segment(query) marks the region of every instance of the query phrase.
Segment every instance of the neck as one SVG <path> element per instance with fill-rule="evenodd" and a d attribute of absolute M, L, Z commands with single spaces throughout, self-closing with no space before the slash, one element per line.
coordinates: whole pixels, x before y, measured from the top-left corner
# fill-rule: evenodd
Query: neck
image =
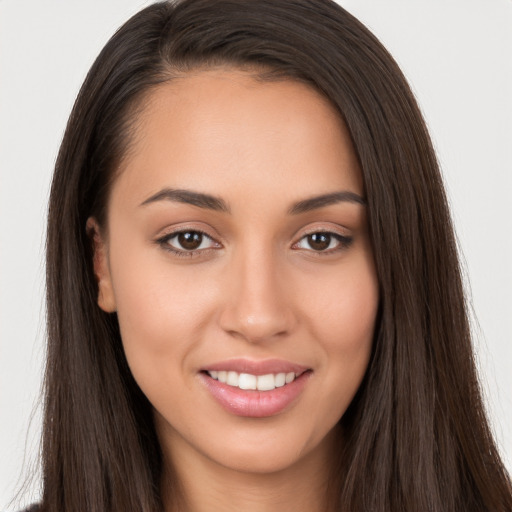
<path fill-rule="evenodd" d="M 334 510 L 333 499 L 329 487 L 333 443 L 326 442 L 324 446 L 304 456 L 291 466 L 271 473 L 256 473 L 224 467 L 192 450 L 180 448 L 180 453 L 173 452 L 172 460 L 165 460 L 162 484 L 162 495 L 165 512 L 229 512 L 242 510 L 246 512 L 281 512 L 285 510 L 294 510 L 294 512 L 328 512 Z"/>

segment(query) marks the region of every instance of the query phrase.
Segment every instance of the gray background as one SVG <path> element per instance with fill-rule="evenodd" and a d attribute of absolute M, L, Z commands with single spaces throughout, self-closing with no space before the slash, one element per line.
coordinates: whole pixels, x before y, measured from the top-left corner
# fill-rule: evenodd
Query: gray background
<path fill-rule="evenodd" d="M 512 0 L 340 0 L 341 4 L 367 24 L 395 56 L 410 81 L 427 120 L 442 164 L 466 274 L 466 283 L 475 315 L 473 322 L 478 363 L 491 420 L 507 466 L 512 469 L 512 198 Z M 0 0 L 0 509 L 6 509 L 24 472 L 36 466 L 41 417 L 38 405 L 44 349 L 43 254 L 46 206 L 51 172 L 68 115 L 79 87 L 91 63 L 112 32 L 133 13 L 148 3 L 141 0 Z M 38 498 L 38 480 L 36 475 L 18 506 Z"/>

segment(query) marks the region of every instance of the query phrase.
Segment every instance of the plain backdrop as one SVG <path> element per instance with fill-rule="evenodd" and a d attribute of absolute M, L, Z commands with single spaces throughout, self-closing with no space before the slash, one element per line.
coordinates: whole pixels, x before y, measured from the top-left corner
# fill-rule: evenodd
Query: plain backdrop
<path fill-rule="evenodd" d="M 474 313 L 473 325 L 477 358 L 490 416 L 507 467 L 512 470 L 512 75 L 512 0 L 340 0 L 341 4 L 372 29 L 396 58 L 412 85 L 430 129 L 441 162 L 456 227 Z M 6 509 L 25 472 L 36 465 L 41 416 L 38 406 L 44 351 L 44 258 L 45 214 L 52 169 L 68 115 L 85 74 L 107 39 L 124 20 L 148 3 L 141 0 L 0 0 L 0 510 Z M 17 507 L 37 499 L 39 481 L 37 475 Z"/>

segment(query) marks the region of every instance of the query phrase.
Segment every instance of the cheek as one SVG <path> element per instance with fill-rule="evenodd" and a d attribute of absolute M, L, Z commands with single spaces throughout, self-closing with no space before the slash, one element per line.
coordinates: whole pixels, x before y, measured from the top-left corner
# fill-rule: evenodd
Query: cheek
<path fill-rule="evenodd" d="M 320 366 L 326 369 L 322 374 L 322 384 L 324 403 L 318 402 L 318 414 L 322 414 L 326 424 L 334 424 L 339 420 L 348 407 L 359 387 L 366 372 L 372 349 L 376 319 L 379 302 L 378 284 L 372 260 L 369 256 L 357 260 L 356 264 L 346 266 L 340 274 L 333 277 L 330 283 L 317 288 L 317 293 L 304 294 L 308 301 L 305 307 L 314 313 L 310 317 L 310 330 L 322 349 Z"/>
<path fill-rule="evenodd" d="M 379 301 L 378 282 L 370 251 L 366 251 L 361 255 L 347 262 L 338 272 L 326 273 L 316 285 L 308 283 L 309 292 L 302 291 L 301 296 L 307 298 L 306 309 L 312 312 L 309 316 L 316 338 L 326 345 L 326 351 L 332 355 L 339 353 L 351 354 L 355 355 L 361 351 L 368 352 L 371 347 Z"/>
<path fill-rule="evenodd" d="M 202 325 L 211 317 L 213 296 L 215 292 L 212 286 L 204 285 L 198 286 L 198 273 L 189 271 L 176 265 L 170 265 L 166 259 L 167 255 L 154 250 L 139 250 L 135 249 L 111 254 L 113 286 L 116 300 L 118 318 L 124 350 L 132 372 L 141 387 L 147 382 L 174 374 L 176 372 L 169 372 L 170 366 L 176 369 L 184 365 L 187 356 L 200 341 Z"/>

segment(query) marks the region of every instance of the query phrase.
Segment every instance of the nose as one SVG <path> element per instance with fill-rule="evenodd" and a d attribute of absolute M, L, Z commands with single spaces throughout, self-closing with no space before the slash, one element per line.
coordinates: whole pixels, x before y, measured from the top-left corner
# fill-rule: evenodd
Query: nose
<path fill-rule="evenodd" d="M 260 343 L 282 337 L 291 333 L 296 323 L 290 294 L 286 286 L 285 277 L 271 251 L 261 248 L 249 254 L 238 254 L 230 263 L 226 275 L 225 287 L 226 297 L 223 309 L 220 315 L 220 325 L 223 330 L 231 335 L 253 343 Z"/>

